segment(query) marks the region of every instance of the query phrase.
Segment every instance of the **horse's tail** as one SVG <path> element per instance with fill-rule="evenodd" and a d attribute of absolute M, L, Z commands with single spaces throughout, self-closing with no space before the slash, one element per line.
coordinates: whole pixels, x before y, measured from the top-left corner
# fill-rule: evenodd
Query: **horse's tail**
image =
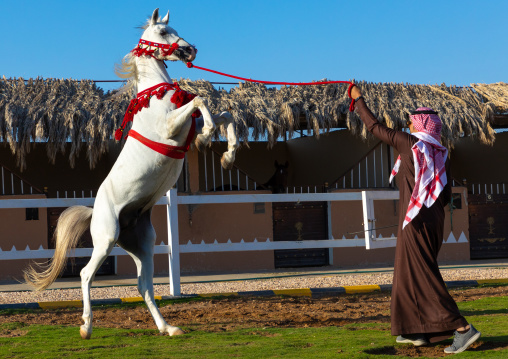
<path fill-rule="evenodd" d="M 45 289 L 55 281 L 61 273 L 67 262 L 67 254 L 71 248 L 75 248 L 82 234 L 89 228 L 93 209 L 85 206 L 72 206 L 62 212 L 58 220 L 54 235 L 56 240 L 55 245 L 55 252 L 53 257 L 48 265 L 35 263 L 35 266 L 43 270 L 39 272 L 32 264 L 24 272 L 25 281 L 35 287 L 36 290 L 40 291 Z"/>

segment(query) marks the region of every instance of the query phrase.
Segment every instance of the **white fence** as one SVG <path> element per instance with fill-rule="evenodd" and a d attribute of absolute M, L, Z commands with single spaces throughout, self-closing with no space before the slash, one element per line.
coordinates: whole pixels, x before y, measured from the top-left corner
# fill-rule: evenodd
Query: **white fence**
<path fill-rule="evenodd" d="M 248 194 L 226 195 L 203 195 L 179 196 L 176 189 L 172 189 L 155 204 L 167 206 L 168 243 L 155 246 L 155 254 L 169 254 L 169 281 L 171 295 L 180 296 L 180 253 L 215 252 L 290 249 L 317 248 L 332 248 L 364 246 L 368 249 L 391 247 L 395 246 L 396 237 L 382 238 L 376 238 L 374 204 L 374 200 L 392 200 L 400 198 L 398 191 L 369 191 L 342 193 L 311 193 L 289 194 Z M 323 201 L 330 202 L 337 201 L 363 201 L 364 239 L 334 239 L 331 234 L 331 215 L 330 204 L 328 208 L 329 228 L 329 239 L 297 241 L 282 241 L 276 242 L 271 240 L 246 242 L 244 240 L 234 243 L 230 241 L 226 243 L 204 243 L 194 244 L 189 241 L 187 244 L 180 244 L 178 228 L 178 215 L 177 206 L 185 204 L 220 204 Z M 67 207 L 75 205 L 93 206 L 94 198 L 60 198 L 56 199 L 12 199 L 0 200 L 0 209 L 21 208 L 34 208 Z M 0 260 L 31 259 L 51 258 L 55 250 L 42 248 L 18 250 L 14 247 L 10 250 L 0 250 Z M 91 256 L 93 248 L 80 248 L 71 251 L 68 257 L 80 257 Z M 121 247 L 114 247 L 111 256 L 128 255 Z"/>
<path fill-rule="evenodd" d="M 503 194 L 503 195 L 507 193 L 506 190 L 506 183 L 486 184 L 487 183 L 483 184 L 471 184 L 471 192 L 473 195 L 478 194 L 496 194 L 498 195 Z"/>

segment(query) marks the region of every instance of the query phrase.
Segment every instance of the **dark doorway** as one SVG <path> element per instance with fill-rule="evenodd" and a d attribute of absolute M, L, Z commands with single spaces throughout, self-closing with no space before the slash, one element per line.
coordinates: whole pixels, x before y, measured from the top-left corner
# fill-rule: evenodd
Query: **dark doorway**
<path fill-rule="evenodd" d="M 299 203 L 289 202 L 281 202 L 272 204 L 273 214 L 273 225 L 274 241 L 317 240 L 328 239 L 327 202 L 303 202 Z M 319 248 L 315 249 L 275 250 L 275 268 L 319 266 L 329 265 L 329 249 L 325 248 Z"/>
<path fill-rule="evenodd" d="M 480 194 L 478 195 L 468 194 L 469 214 L 470 255 L 472 259 L 508 258 L 508 195 L 504 194 Z"/>

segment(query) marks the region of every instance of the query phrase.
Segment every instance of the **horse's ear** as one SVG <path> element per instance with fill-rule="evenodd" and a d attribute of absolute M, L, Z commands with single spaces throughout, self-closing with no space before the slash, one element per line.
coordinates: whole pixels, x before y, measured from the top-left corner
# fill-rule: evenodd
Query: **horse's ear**
<path fill-rule="evenodd" d="M 166 16 L 162 19 L 162 23 L 166 24 L 166 26 L 169 22 L 169 11 L 168 11 Z"/>
<path fill-rule="evenodd" d="M 159 8 L 156 8 L 153 13 L 150 21 L 150 25 L 154 25 L 158 22 L 159 16 Z"/>

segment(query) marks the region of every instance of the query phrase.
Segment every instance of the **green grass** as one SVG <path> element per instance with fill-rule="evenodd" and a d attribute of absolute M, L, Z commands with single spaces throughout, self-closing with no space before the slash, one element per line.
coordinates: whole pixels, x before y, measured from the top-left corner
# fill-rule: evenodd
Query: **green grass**
<path fill-rule="evenodd" d="M 217 333 L 198 331 L 191 331 L 184 336 L 174 337 L 160 336 L 156 330 L 130 330 L 95 328 L 91 340 L 81 340 L 78 327 L 27 325 L 20 323 L 8 323 L 0 326 L 0 335 L 10 332 L 20 336 L 12 337 L 0 337 L 0 358 L 126 358 L 253 358 L 257 359 L 272 358 L 393 358 L 395 349 L 403 346 L 394 344 L 394 338 L 390 335 L 389 324 L 378 323 L 352 324 L 339 327 L 304 328 L 255 328 Z M 461 358 L 508 358 L 508 297 L 489 297 L 469 302 L 458 303 L 462 312 L 483 334 L 479 348 L 461 353 Z"/>

